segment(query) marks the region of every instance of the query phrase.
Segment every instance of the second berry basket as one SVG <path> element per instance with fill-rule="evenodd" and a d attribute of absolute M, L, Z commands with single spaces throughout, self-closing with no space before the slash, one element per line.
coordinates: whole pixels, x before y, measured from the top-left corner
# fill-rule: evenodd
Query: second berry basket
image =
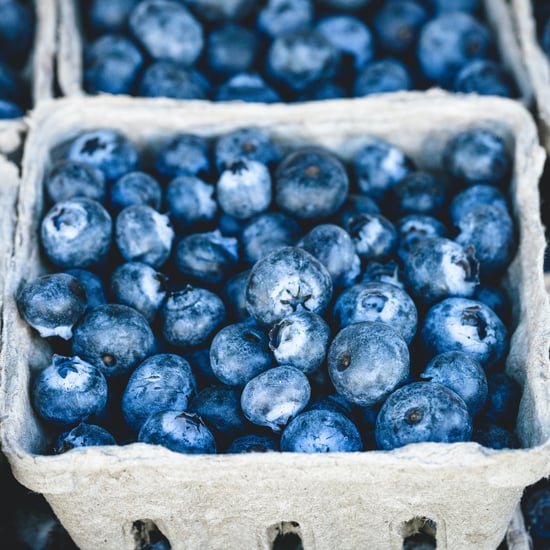
<path fill-rule="evenodd" d="M 285 536 L 300 539 L 305 549 L 399 549 L 407 537 L 419 531 L 435 539 L 438 548 L 470 548 L 494 550 L 503 539 L 524 488 L 550 472 L 550 307 L 543 280 L 544 231 L 540 222 L 538 184 L 545 156 L 531 115 L 519 104 L 510 100 L 452 96 L 442 91 L 300 105 L 235 105 L 118 98 L 67 98 L 39 107 L 32 113 L 23 159 L 13 250 L 7 261 L 0 363 L 1 415 L 0 433 L 2 448 L 18 481 L 29 489 L 43 494 L 78 546 L 83 549 L 107 548 L 130 550 L 162 533 L 172 549 L 270 549 Z M 514 162 L 510 197 L 519 235 L 519 248 L 502 281 L 512 305 L 511 342 L 505 369 L 523 388 L 516 430 L 522 449 L 493 450 L 474 443 L 420 443 L 389 451 L 320 454 L 264 453 L 237 455 L 182 455 L 159 446 L 140 443 L 76 449 L 61 455 L 48 455 L 48 434 L 33 412 L 29 396 L 31 377 L 49 363 L 52 349 L 20 318 L 14 296 L 23 283 L 45 272 L 37 234 L 44 207 L 42 181 L 60 151 L 82 131 L 106 126 L 122 131 L 142 150 L 180 131 L 213 138 L 240 127 L 252 126 L 264 129 L 283 146 L 322 145 L 348 160 L 369 135 L 382 138 L 400 147 L 424 169 L 441 168 L 443 147 L 449 135 L 475 124 L 489 126 L 505 138 Z"/>

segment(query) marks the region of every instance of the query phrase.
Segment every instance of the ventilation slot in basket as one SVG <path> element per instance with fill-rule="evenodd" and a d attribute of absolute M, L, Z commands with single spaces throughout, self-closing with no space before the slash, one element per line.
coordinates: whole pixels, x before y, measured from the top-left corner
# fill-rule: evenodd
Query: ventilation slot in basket
<path fill-rule="evenodd" d="M 135 545 L 135 550 L 152 550 L 153 548 L 156 550 L 171 550 L 171 544 L 153 521 L 146 519 L 144 520 L 138 520 L 133 523 L 132 529 Z"/>
<path fill-rule="evenodd" d="M 302 537 L 300 525 L 296 522 L 292 521 L 284 521 L 268 527 L 268 538 L 271 550 L 303 550 Z"/>
<path fill-rule="evenodd" d="M 403 550 L 431 550 L 437 548 L 436 531 L 436 522 L 425 517 L 416 517 L 406 522 L 402 525 L 403 545 Z"/>

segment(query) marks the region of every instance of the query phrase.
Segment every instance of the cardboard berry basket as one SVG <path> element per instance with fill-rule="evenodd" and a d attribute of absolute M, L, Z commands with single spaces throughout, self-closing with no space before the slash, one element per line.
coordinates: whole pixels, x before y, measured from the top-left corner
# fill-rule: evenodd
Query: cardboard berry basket
<path fill-rule="evenodd" d="M 57 37 L 57 12 L 57 0 L 35 0 L 34 4 L 36 23 L 34 40 L 29 58 L 23 70 L 23 75 L 29 83 L 32 105 L 50 98 L 54 97 L 55 64 Z M 10 155 L 16 152 L 21 146 L 26 130 L 26 123 L 24 118 L 0 120 L 0 153 Z"/>
<path fill-rule="evenodd" d="M 1 410 L 0 436 L 3 450 L 19 483 L 43 494 L 80 549 L 133 549 L 155 525 L 175 549 L 271 549 L 275 538 L 286 532 L 296 533 L 306 549 L 399 549 L 409 534 L 422 530 L 435 537 L 438 548 L 494 550 L 502 540 L 524 489 L 550 471 L 550 306 L 543 279 L 544 234 L 539 215 L 538 179 L 545 159 L 532 117 L 518 102 L 502 99 L 478 98 L 436 92 L 395 94 L 384 97 L 291 105 L 235 105 L 112 97 L 66 98 L 36 107 L 29 120 L 30 130 L 25 144 L 13 252 L 7 264 L 0 366 Z M 472 442 L 451 444 L 421 443 L 390 451 L 321 454 L 269 453 L 222 455 L 182 455 L 159 446 L 144 444 L 80 448 L 61 455 L 47 455 L 51 441 L 30 407 L 29 388 L 32 373 L 50 364 L 51 350 L 19 316 L 14 296 L 21 284 L 44 272 L 36 233 L 43 208 L 42 180 L 58 153 L 83 130 L 104 127 L 120 129 L 142 149 L 181 130 L 213 138 L 240 126 L 262 127 L 284 146 L 322 144 L 348 160 L 369 135 L 379 136 L 399 146 L 423 168 L 438 169 L 443 145 L 450 134 L 474 124 L 486 124 L 506 137 L 515 162 L 510 192 L 519 235 L 519 249 L 503 280 L 513 306 L 512 337 L 505 368 L 524 388 L 516 428 L 522 449 L 496 451 Z"/>
<path fill-rule="evenodd" d="M 541 133 L 541 138 L 546 149 L 550 151 L 550 62 L 540 45 L 537 34 L 537 23 L 534 16 L 532 0 L 510 0 L 514 22 L 521 50 L 524 65 L 531 83 L 536 111 Z"/>
<path fill-rule="evenodd" d="M 86 39 L 82 31 L 82 25 L 81 0 L 59 0 L 59 45 L 57 59 L 57 75 L 62 95 L 71 96 L 86 94 L 83 82 L 83 48 Z M 519 92 L 519 99 L 528 106 L 532 100 L 532 91 L 523 62 L 513 23 L 510 7 L 507 0 L 482 0 L 485 22 L 493 33 L 495 44 L 502 63 L 512 76 Z"/>

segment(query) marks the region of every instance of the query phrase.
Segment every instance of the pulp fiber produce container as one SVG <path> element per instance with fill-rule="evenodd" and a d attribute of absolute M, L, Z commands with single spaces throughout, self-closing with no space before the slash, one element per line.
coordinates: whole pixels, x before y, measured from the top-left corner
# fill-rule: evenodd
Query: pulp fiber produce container
<path fill-rule="evenodd" d="M 83 49 L 87 40 L 83 22 L 82 7 L 86 0 L 59 0 L 59 45 L 57 53 L 57 75 L 61 93 L 67 96 L 86 94 L 83 81 Z M 518 99 L 528 106 L 532 100 L 532 89 L 525 69 L 513 23 L 512 13 L 507 0 L 481 0 L 482 12 L 482 21 L 491 29 L 498 57 L 514 81 L 519 95 Z M 372 20 L 364 21 L 372 31 Z"/>
<path fill-rule="evenodd" d="M 22 75 L 29 85 L 32 106 L 54 96 L 55 64 L 57 37 L 58 12 L 57 0 L 35 0 L 33 3 L 35 15 L 35 32 L 32 47 L 27 61 L 22 69 Z M 25 117 L 20 118 L 0 120 L 0 153 L 8 155 L 16 152 L 21 146 L 26 130 Z"/>
<path fill-rule="evenodd" d="M 538 182 L 545 157 L 531 115 L 517 102 L 504 99 L 467 97 L 433 91 L 298 105 L 232 105 L 116 97 L 64 98 L 39 106 L 31 113 L 23 157 L 13 251 L 7 258 L 0 365 L 1 413 L 0 433 L 2 448 L 19 483 L 43 495 L 75 542 L 82 549 L 108 548 L 117 550 L 137 548 L 158 528 L 175 549 L 271 549 L 276 538 L 290 532 L 301 539 L 305 549 L 401 549 L 405 537 L 418 531 L 433 535 L 439 548 L 494 550 L 503 539 L 525 488 L 550 472 L 550 307 L 543 280 L 544 235 L 539 214 Z M 510 194 L 519 234 L 519 248 L 502 281 L 512 304 L 511 344 L 505 370 L 521 384 L 522 396 L 516 430 L 522 449 L 492 450 L 473 442 L 450 444 L 420 443 L 389 451 L 320 454 L 270 453 L 223 455 L 183 455 L 149 444 L 79 448 L 60 455 L 48 454 L 52 441 L 32 410 L 29 395 L 31 377 L 50 363 L 51 349 L 19 316 L 14 297 L 22 284 L 45 272 L 37 236 L 44 203 L 42 185 L 47 170 L 81 131 L 108 126 L 122 131 L 143 150 L 180 131 L 214 138 L 240 126 L 261 127 L 286 148 L 313 143 L 324 146 L 349 160 L 369 135 L 381 137 L 401 148 L 423 168 L 438 170 L 445 141 L 451 134 L 474 124 L 483 124 L 502 134 L 515 159 Z"/>
<path fill-rule="evenodd" d="M 547 150 L 550 150 L 550 61 L 544 52 L 539 42 L 538 27 L 544 23 L 536 20 L 532 0 L 510 0 L 511 7 L 524 65 L 527 71 L 530 80 L 533 93 L 533 97 L 541 132 L 542 141 Z"/>

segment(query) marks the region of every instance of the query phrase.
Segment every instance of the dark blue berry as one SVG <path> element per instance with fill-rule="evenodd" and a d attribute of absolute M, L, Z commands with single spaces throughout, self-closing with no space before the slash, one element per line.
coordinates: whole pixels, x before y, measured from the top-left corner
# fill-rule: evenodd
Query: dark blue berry
<path fill-rule="evenodd" d="M 106 209 L 97 201 L 83 197 L 78 197 L 69 200 L 56 203 L 45 215 L 40 225 L 40 241 L 47 258 L 56 265 L 63 268 L 88 268 L 97 265 L 103 261 L 110 250 L 113 226 L 112 220 Z"/>
<path fill-rule="evenodd" d="M 72 348 L 72 353 L 95 366 L 108 378 L 112 378 L 125 375 L 132 371 L 136 365 L 152 353 L 154 344 L 154 335 L 146 319 L 136 310 L 128 306 L 120 304 L 104 304 L 88 310 L 73 331 Z"/>
<path fill-rule="evenodd" d="M 160 176 L 170 179 L 181 175 L 202 176 L 210 172 L 210 146 L 207 140 L 201 136 L 184 133 L 180 133 L 170 138 L 165 142 L 160 143 L 156 153 L 154 161 L 156 170 Z"/>
<path fill-rule="evenodd" d="M 360 97 L 376 94 L 403 91 L 412 89 L 413 84 L 411 75 L 406 65 L 397 59 L 388 59 L 380 59 L 371 61 L 364 66 L 358 74 L 353 84 L 353 96 Z"/>
<path fill-rule="evenodd" d="M 113 435 L 103 427 L 93 424 L 81 422 L 73 428 L 63 432 L 58 436 L 54 449 L 54 454 L 61 454 L 76 448 L 93 446 L 116 445 L 116 441 Z"/>
<path fill-rule="evenodd" d="M 108 302 L 105 293 L 102 279 L 96 274 L 88 270 L 77 268 L 66 270 L 66 273 L 76 278 L 83 285 L 86 295 L 86 303 L 88 309 Z"/>
<path fill-rule="evenodd" d="M 155 413 L 149 417 L 142 427 L 138 435 L 138 441 L 154 445 L 160 445 L 176 452 L 187 454 L 216 454 L 216 444 L 214 436 L 204 423 L 199 416 L 182 411 L 174 411 L 168 410 Z"/>
<path fill-rule="evenodd" d="M 226 314 L 225 307 L 221 299 L 214 293 L 206 289 L 193 287 L 189 285 L 185 289 L 170 292 L 161 306 L 160 313 L 161 322 L 160 326 L 163 337 L 169 344 L 181 348 L 188 348 L 205 346 L 219 327 L 225 322 Z"/>
<path fill-rule="evenodd" d="M 174 99 L 207 99 L 209 91 L 209 85 L 207 81 L 201 74 L 194 70 L 182 67 L 172 62 L 166 61 L 158 61 L 148 66 L 145 70 L 139 83 L 138 92 L 138 96 L 149 97 L 166 97 Z"/>
<path fill-rule="evenodd" d="M 127 425 L 137 434 L 147 419 L 154 413 L 167 410 L 186 410 L 192 397 L 196 390 L 196 382 L 189 363 L 182 357 L 174 354 L 157 354 L 149 357 L 138 365 L 129 378 L 123 393 L 121 403 L 122 412 Z"/>
<path fill-rule="evenodd" d="M 393 328 L 387 324 L 376 322 L 358 322 L 343 328 L 334 338 L 330 346 L 327 361 L 329 374 L 336 391 L 348 401 L 361 406 L 369 406 L 382 402 L 395 388 L 404 383 L 409 374 L 409 350 L 403 337 Z"/>
<path fill-rule="evenodd" d="M 246 418 L 254 424 L 267 427 L 276 433 L 283 431 L 289 422 L 307 406 L 311 395 L 311 387 L 305 374 L 294 367 L 285 365 L 272 368 L 263 372 L 250 380 L 245 386 L 241 395 L 241 408 Z"/>
<path fill-rule="evenodd" d="M 279 450 L 279 443 L 277 437 L 267 434 L 248 434 L 235 439 L 226 450 L 226 454 L 258 453 L 269 452 L 275 452 Z"/>
<path fill-rule="evenodd" d="M 160 210 L 162 198 L 162 190 L 157 180 L 145 172 L 138 171 L 125 174 L 110 186 L 109 193 L 110 201 L 110 211 L 116 214 L 128 206 L 136 205 L 140 204 L 149 206 L 156 210 Z"/>
<path fill-rule="evenodd" d="M 79 423 L 95 419 L 104 413 L 107 401 L 107 382 L 100 370 L 78 357 L 66 357 L 54 354 L 50 365 L 41 371 L 35 380 L 32 387 L 32 401 L 34 409 L 39 417 L 54 425 L 61 426 L 73 426 Z"/>
<path fill-rule="evenodd" d="M 263 79 L 261 75 L 254 72 L 242 72 L 233 76 L 222 84 L 218 89 L 215 95 L 215 101 L 237 101 L 257 103 L 276 103 L 282 101 L 277 91 L 273 88 Z"/>
<path fill-rule="evenodd" d="M 415 382 L 401 387 L 391 394 L 382 406 L 377 418 L 375 430 L 375 435 L 378 446 L 384 450 L 389 450 L 414 443 L 429 442 L 440 442 L 449 443 L 470 441 L 472 433 L 472 424 L 471 417 L 466 404 L 455 392 L 442 385 L 428 382 Z"/>

